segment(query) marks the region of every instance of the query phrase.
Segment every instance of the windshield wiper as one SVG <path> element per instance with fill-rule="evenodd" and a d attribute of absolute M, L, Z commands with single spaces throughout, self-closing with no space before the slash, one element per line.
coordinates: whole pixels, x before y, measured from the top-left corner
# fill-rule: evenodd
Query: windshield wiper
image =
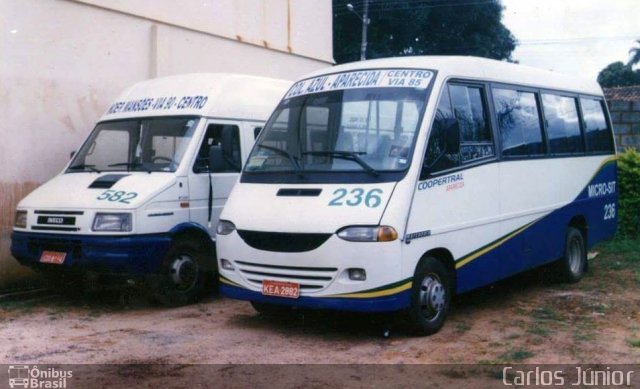
<path fill-rule="evenodd" d="M 328 150 L 324 151 L 307 151 L 302 153 L 302 155 L 308 155 L 327 156 L 353 161 L 360 165 L 364 170 L 373 175 L 377 177 L 379 174 L 379 172 L 366 162 L 360 158 L 360 155 L 366 155 L 366 152 L 339 151 L 331 151 Z"/>
<path fill-rule="evenodd" d="M 81 164 L 77 165 L 71 166 L 67 169 L 70 170 L 81 170 L 88 169 L 93 172 L 100 173 L 102 172 L 96 168 L 95 169 L 95 165 Z"/>
<path fill-rule="evenodd" d="M 265 145 L 261 144 L 258 144 L 257 147 L 264 148 L 275 152 L 281 155 L 286 157 L 290 162 L 296 171 L 301 177 L 303 176 L 301 167 L 296 159 L 292 154 L 285 150 L 275 147 Z"/>
<path fill-rule="evenodd" d="M 130 168 L 142 167 L 146 172 L 150 174 L 152 171 L 143 164 L 139 162 L 124 162 L 120 163 L 116 163 L 108 165 L 108 167 L 112 167 L 125 166 L 127 167 L 127 171 L 130 171 Z"/>

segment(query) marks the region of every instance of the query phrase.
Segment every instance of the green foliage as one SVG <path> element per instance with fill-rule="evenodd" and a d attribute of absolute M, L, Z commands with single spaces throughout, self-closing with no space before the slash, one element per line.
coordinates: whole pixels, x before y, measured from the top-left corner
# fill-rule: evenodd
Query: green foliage
<path fill-rule="evenodd" d="M 640 70 L 633 70 L 631 65 L 625 65 L 623 62 L 619 61 L 610 64 L 601 71 L 600 72 L 597 79 L 598 83 L 603 87 L 615 87 L 636 85 L 640 85 Z"/>
<path fill-rule="evenodd" d="M 635 44 L 639 45 L 638 47 L 634 47 L 629 50 L 630 58 L 628 65 L 632 66 L 638 64 L 640 64 L 640 40 L 636 40 Z"/>
<path fill-rule="evenodd" d="M 618 177 L 619 193 L 618 216 L 618 232 L 622 238 L 636 239 L 640 237 L 640 154 L 632 148 L 618 156 Z"/>
<path fill-rule="evenodd" d="M 617 239 L 605 243 L 600 246 L 603 257 L 606 257 L 606 261 L 600 262 L 604 267 L 608 269 L 617 271 L 622 270 L 631 269 L 637 272 L 640 271 L 640 239 L 628 239 L 618 236 Z"/>
<path fill-rule="evenodd" d="M 398 56 L 417 55 L 472 55 L 502 60 L 509 59 L 515 47 L 515 39 L 511 33 L 501 22 L 503 8 L 499 0 L 492 0 L 480 2 L 470 2 L 466 0 L 438 0 L 427 2 L 420 0 L 397 0 L 391 1 L 369 0 L 369 15 L 367 59 Z M 338 64 L 359 60 L 362 28 L 362 21 L 346 7 L 350 2 L 358 14 L 363 15 L 364 0 L 333 0 L 334 22 L 334 58 Z"/>

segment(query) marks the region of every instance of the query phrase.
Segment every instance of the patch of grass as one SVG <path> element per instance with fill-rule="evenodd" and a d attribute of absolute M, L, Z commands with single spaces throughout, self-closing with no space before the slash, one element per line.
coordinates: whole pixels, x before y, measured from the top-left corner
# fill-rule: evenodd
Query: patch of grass
<path fill-rule="evenodd" d="M 546 337 L 550 334 L 550 331 L 541 324 L 543 323 L 535 323 L 534 325 L 528 328 L 527 332 L 530 334 Z"/>
<path fill-rule="evenodd" d="M 587 341 L 591 341 L 595 339 L 595 336 L 590 332 L 585 332 L 580 330 L 576 330 L 573 334 L 573 340 L 577 342 Z"/>
<path fill-rule="evenodd" d="M 519 362 L 534 356 L 535 354 L 529 350 L 523 349 L 512 349 L 504 353 L 499 356 L 498 359 L 507 362 Z"/>
<path fill-rule="evenodd" d="M 552 308 L 543 306 L 535 309 L 532 313 L 532 316 L 536 319 L 544 321 L 552 320 L 553 321 L 562 321 L 563 319 L 562 315 Z"/>
<path fill-rule="evenodd" d="M 634 338 L 630 339 L 627 339 L 627 344 L 628 342 L 629 346 L 636 348 L 640 348 L 640 338 Z"/>
<path fill-rule="evenodd" d="M 471 325 L 468 322 L 464 321 L 459 321 L 461 322 L 457 322 L 455 326 L 456 332 L 456 333 L 461 334 L 466 332 L 471 329 Z"/>
<path fill-rule="evenodd" d="M 613 270 L 621 270 L 629 268 L 637 270 L 640 270 L 640 239 L 616 239 L 601 245 L 595 250 L 599 250 L 603 253 L 595 259 L 606 268 Z"/>

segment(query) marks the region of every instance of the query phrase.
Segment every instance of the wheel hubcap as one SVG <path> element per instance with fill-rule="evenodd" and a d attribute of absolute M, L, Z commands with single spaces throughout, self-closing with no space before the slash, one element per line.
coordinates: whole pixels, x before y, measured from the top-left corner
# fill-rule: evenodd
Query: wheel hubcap
<path fill-rule="evenodd" d="M 577 274 L 579 273 L 583 255 L 582 252 L 582 248 L 580 243 L 578 239 L 575 238 L 571 240 L 569 247 L 568 254 L 569 265 L 572 273 Z"/>
<path fill-rule="evenodd" d="M 199 270 L 197 265 L 193 258 L 187 255 L 182 255 L 176 258 L 175 258 L 170 267 L 171 275 L 171 279 L 178 290 L 185 291 L 190 289 L 195 286 L 198 276 L 198 272 Z"/>
<path fill-rule="evenodd" d="M 423 280 L 420 289 L 420 303 L 423 316 L 427 319 L 431 319 L 435 317 L 444 310 L 446 301 L 446 290 L 435 274 L 429 274 Z"/>

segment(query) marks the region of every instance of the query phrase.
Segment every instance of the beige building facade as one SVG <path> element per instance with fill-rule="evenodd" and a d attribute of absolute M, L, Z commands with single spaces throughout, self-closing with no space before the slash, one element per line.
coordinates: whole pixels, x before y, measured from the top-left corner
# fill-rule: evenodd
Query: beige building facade
<path fill-rule="evenodd" d="M 27 274 L 9 254 L 10 235 L 16 206 L 22 197 L 60 171 L 68 160 L 70 152 L 77 149 L 111 101 L 126 87 L 140 80 L 169 75 L 196 72 L 235 72 L 292 80 L 306 73 L 332 64 L 332 13 L 330 0 L 137 0 L 0 0 L 0 102 L 0 288 Z"/>

